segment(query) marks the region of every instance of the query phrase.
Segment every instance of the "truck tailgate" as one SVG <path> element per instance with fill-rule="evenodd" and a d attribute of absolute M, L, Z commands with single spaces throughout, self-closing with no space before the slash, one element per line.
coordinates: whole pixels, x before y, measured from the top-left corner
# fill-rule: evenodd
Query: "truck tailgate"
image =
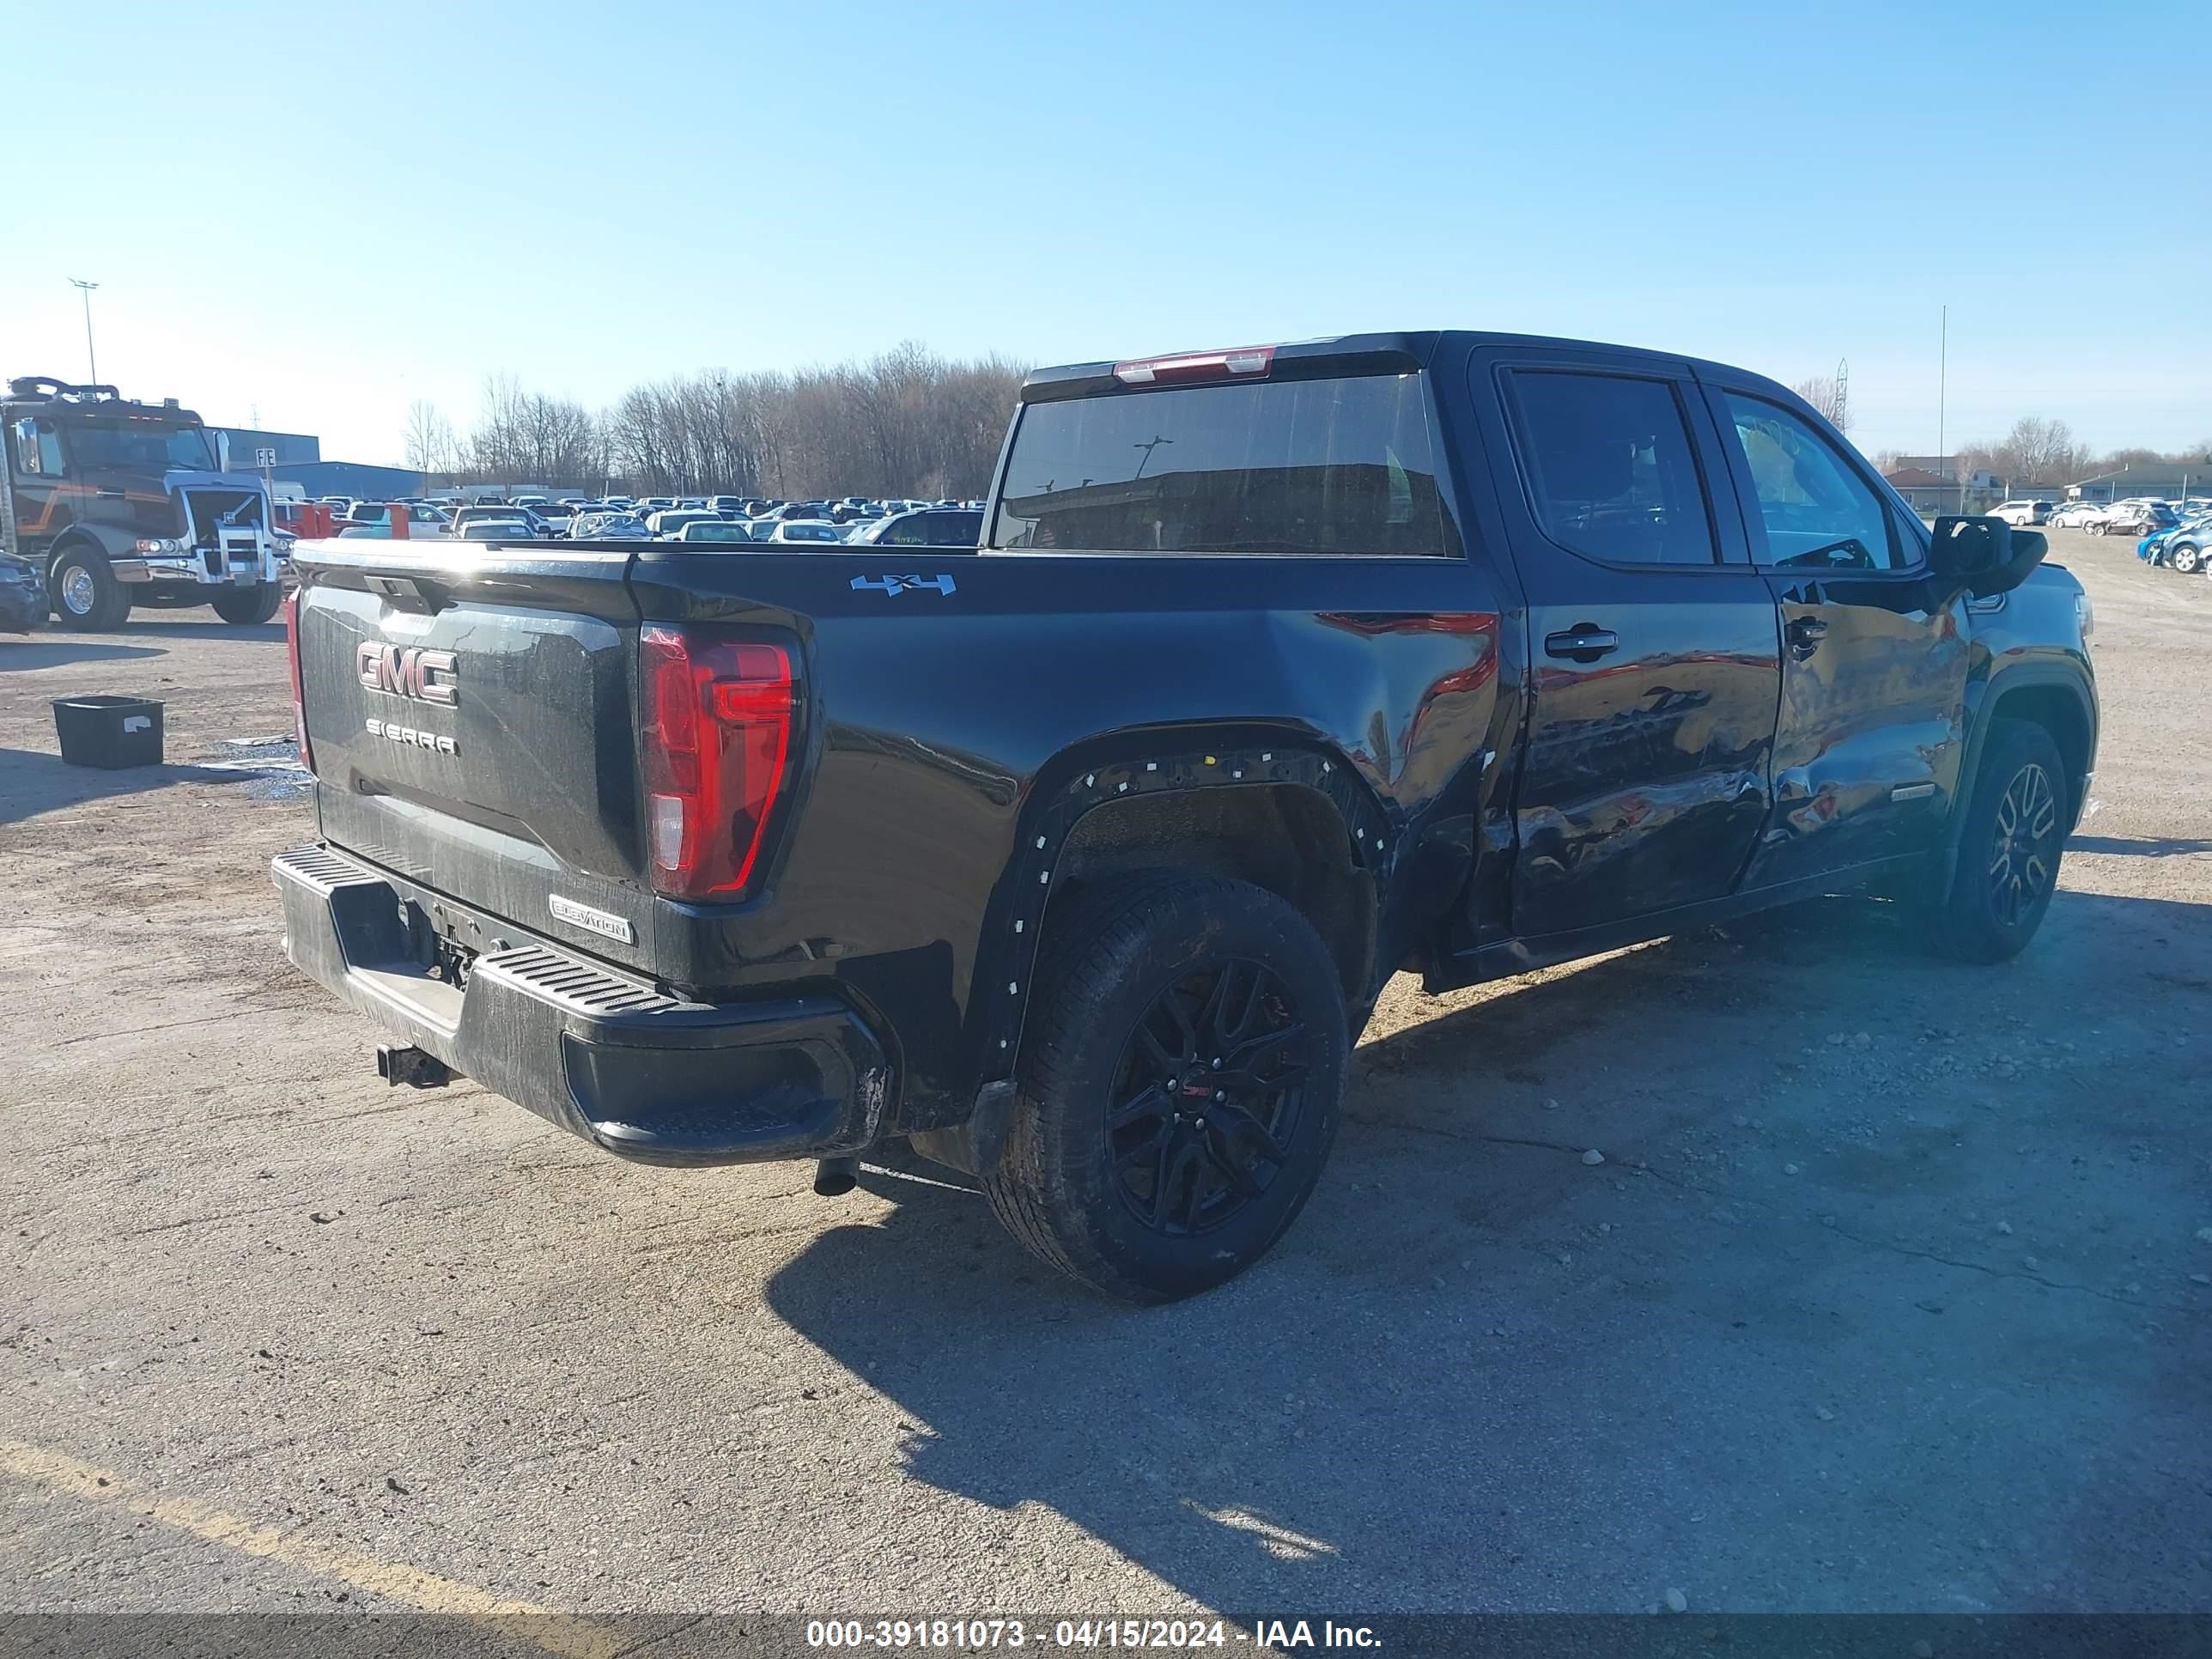
<path fill-rule="evenodd" d="M 607 550 L 543 550 L 426 543 L 419 548 L 367 540 L 302 544 L 299 633 L 303 707 L 322 829 L 328 839 L 441 893 L 629 966 L 650 967 L 652 902 L 645 875 L 633 696 L 639 622 L 624 580 L 631 554 Z"/>

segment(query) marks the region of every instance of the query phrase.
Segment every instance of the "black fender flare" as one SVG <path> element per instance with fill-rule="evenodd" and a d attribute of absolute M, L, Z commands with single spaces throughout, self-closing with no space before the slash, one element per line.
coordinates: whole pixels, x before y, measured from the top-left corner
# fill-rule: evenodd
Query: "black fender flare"
<path fill-rule="evenodd" d="M 2096 700 L 2080 670 L 2059 662 L 2027 663 L 1996 672 L 1969 690 L 1966 705 L 1968 725 L 1956 805 L 1945 831 L 1935 873 L 1940 890 L 1947 890 L 1955 870 L 1968 800 L 1991 732 L 2005 699 L 2023 690 L 2055 688 L 2070 696 L 2077 705 L 2094 752 L 2100 730 Z M 2075 803 L 2075 824 L 2083 804 Z"/>
<path fill-rule="evenodd" d="M 1018 817 L 1014 853 L 988 901 L 969 988 L 974 1102 L 957 1104 L 964 1121 L 915 1124 L 928 1139 L 925 1153 L 963 1168 L 987 1167 L 995 1158 L 1010 1109 L 1014 1070 L 1044 925 L 1057 884 L 1060 854 L 1085 817 L 1119 801 L 1170 793 L 1291 785 L 1310 789 L 1332 805 L 1343 825 L 1353 867 L 1372 877 L 1378 900 L 1404 836 L 1370 786 L 1340 750 L 1308 734 L 1257 735 L 1249 727 L 1237 734 L 1210 737 L 1186 731 L 1121 734 L 1084 743 L 1043 767 Z"/>

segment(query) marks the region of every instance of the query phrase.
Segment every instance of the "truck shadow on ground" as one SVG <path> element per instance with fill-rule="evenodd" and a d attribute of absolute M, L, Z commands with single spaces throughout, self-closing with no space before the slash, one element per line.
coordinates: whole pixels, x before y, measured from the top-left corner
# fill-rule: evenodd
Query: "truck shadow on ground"
<path fill-rule="evenodd" d="M 210 613 L 204 621 L 175 621 L 153 622 L 133 619 L 125 623 L 118 637 L 143 635 L 158 638 L 179 638 L 283 641 L 286 635 L 283 623 L 275 622 L 258 624 L 231 624 L 222 622 Z"/>
<path fill-rule="evenodd" d="M 135 659 L 167 654 L 161 647 L 121 645 L 66 636 L 14 639 L 0 635 L 0 672 L 27 672 L 76 663 Z"/>
<path fill-rule="evenodd" d="M 2066 844 L 2066 851 L 2111 855 L 2146 857 L 2193 856 L 2212 854 L 2212 839 L 2165 837 L 2126 838 L 2076 834 Z"/>
<path fill-rule="evenodd" d="M 2206 957 L 2203 907 L 2063 893 L 2031 956 L 1993 971 L 1921 961 L 1902 945 L 1898 917 L 1866 906 L 1814 906 L 1626 953 L 1513 989 L 1362 1047 L 1331 1171 L 1275 1257 L 1218 1292 L 1166 1309 L 1126 1310 L 1073 1288 L 1018 1251 L 963 1179 L 919 1161 L 869 1171 L 868 1185 L 897 1202 L 880 1224 L 830 1230 L 770 1281 L 774 1312 L 900 1409 L 910 1478 L 1008 1512 L 1042 1504 L 1202 1605 L 1237 1611 L 1637 1608 L 1680 1577 L 1729 1582 L 1743 1605 L 1947 1607 L 1960 1583 L 2004 1606 L 2004 1553 L 1978 1557 L 1963 1579 L 1936 1540 L 2039 1528 L 2033 1592 L 2072 1582 L 2066 1514 L 2019 1516 L 2011 1463 L 1962 1480 L 1927 1445 L 1992 1434 L 2027 1464 L 2100 1434 L 2036 1393 L 2043 1326 L 2112 1316 L 2093 1298 L 2057 1299 L 1832 1231 L 1837 1198 L 1733 1197 L 1756 1224 L 1707 1217 L 1714 1200 L 1660 1170 L 1584 1169 L 1571 1144 L 1491 1123 L 1480 1085 L 1510 1060 L 1559 1093 L 1602 1094 L 1613 1071 L 1662 1075 L 1673 1105 L 1636 1101 L 1628 1109 L 1723 1125 L 1745 1098 L 1739 1034 L 1851 1000 L 1848 1020 L 2002 1024 L 2166 944 Z M 1869 1420 L 1845 1437 L 1808 1434 L 1816 1402 L 1893 1384 L 1971 1402 L 1954 1425 L 1938 1403 L 1901 1443 Z M 2094 1409 L 2181 1426 L 2188 1389 L 2115 1370 Z M 2212 1502 L 2173 1483 L 2156 1488 L 2157 1527 L 2202 1528 Z M 1683 1034 L 1682 988 L 1697 1005 L 1733 1012 Z M 1636 1133 L 1624 1111 L 1602 1133 L 1632 1165 Z M 2124 1474 L 2083 1505 L 2146 1502 Z M 1846 1591 L 1835 1569 L 1853 1555 L 1880 1587 Z M 1065 1607 L 1080 1611 L 1088 1585 L 1070 1582 Z M 2175 1363 L 2203 1362 L 2201 1330 Z"/>
<path fill-rule="evenodd" d="M 246 774 L 185 764 L 108 769 L 68 765 L 57 754 L 0 747 L 0 825 L 52 811 L 141 793 L 188 781 L 238 783 L 246 780 Z"/>

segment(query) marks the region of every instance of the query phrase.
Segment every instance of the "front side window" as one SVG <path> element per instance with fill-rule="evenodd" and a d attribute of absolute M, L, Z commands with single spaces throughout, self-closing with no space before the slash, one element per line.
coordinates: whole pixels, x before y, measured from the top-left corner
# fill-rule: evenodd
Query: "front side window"
<path fill-rule="evenodd" d="M 1715 537 L 1689 434 L 1674 389 L 1665 380 L 1546 370 L 1516 372 L 1511 378 L 1523 471 L 1538 523 L 1551 540 L 1573 551 L 1610 563 L 1711 565 L 1717 557 Z"/>
<path fill-rule="evenodd" d="M 1024 405 L 1016 430 L 989 545 L 994 548 L 1191 555 L 1387 556 L 1455 553 L 1439 499 L 1426 390 L 1418 374 L 1154 389 Z"/>
<path fill-rule="evenodd" d="M 59 434 L 52 422 L 28 417 L 17 422 L 15 428 L 18 469 L 25 473 L 56 479 L 64 474 L 64 465 Z"/>
<path fill-rule="evenodd" d="M 1888 514 L 1876 493 L 1823 437 L 1781 406 L 1733 392 L 1722 394 L 1757 498 L 1766 546 L 1765 562 L 1794 568 L 1861 570 L 1899 568 L 1908 562 L 1904 550 L 1893 538 Z"/>

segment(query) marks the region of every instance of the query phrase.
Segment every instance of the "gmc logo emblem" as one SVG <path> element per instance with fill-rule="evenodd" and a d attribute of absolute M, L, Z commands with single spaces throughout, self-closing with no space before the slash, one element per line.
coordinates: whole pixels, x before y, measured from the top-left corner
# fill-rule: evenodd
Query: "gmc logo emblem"
<path fill-rule="evenodd" d="M 369 690 L 443 706 L 457 704 L 457 658 L 453 652 L 364 642 L 358 647 L 357 664 L 359 681 Z"/>

